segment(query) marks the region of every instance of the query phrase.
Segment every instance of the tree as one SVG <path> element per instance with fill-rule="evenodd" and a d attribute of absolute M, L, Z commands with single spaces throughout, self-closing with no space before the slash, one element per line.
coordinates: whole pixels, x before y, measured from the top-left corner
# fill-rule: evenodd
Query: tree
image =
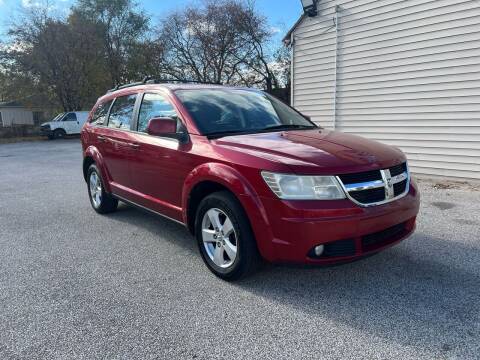
<path fill-rule="evenodd" d="M 68 15 L 52 16 L 49 0 L 39 0 L 12 26 L 8 32 L 9 42 L 0 47 L 0 98 L 7 100 L 39 99 L 56 104 L 66 111 L 90 108 L 98 97 L 108 89 L 116 85 L 138 80 L 149 75 L 161 78 L 172 78 L 261 87 L 272 93 L 288 82 L 286 78 L 289 70 L 283 53 L 274 54 L 271 50 L 271 34 L 265 17 L 258 13 L 250 0 L 205 0 L 198 6 L 191 6 L 171 14 L 151 33 L 148 28 L 150 19 L 130 0 L 77 0 Z M 8 98 L 11 94 L 15 94 L 13 99 Z"/>
<path fill-rule="evenodd" d="M 260 77 L 259 83 L 264 83 L 266 91 L 271 93 L 274 87 L 278 89 L 278 82 L 273 71 L 272 66 L 271 57 L 266 49 L 272 34 L 268 31 L 265 17 L 255 14 L 255 10 L 252 3 L 248 3 L 247 13 L 242 20 L 245 22 L 244 27 L 246 30 L 247 41 L 249 41 L 254 55 L 246 58 L 246 66 L 253 71 L 257 77 Z"/>
<path fill-rule="evenodd" d="M 273 72 L 278 84 L 278 89 L 282 90 L 273 91 L 274 95 L 275 95 L 283 100 L 288 103 L 290 103 L 291 87 L 291 57 L 290 48 L 282 45 L 273 53 L 274 62 L 271 66 Z"/>
<path fill-rule="evenodd" d="M 107 62 L 107 71 L 110 76 L 110 81 L 112 86 L 126 82 L 130 80 L 129 75 L 128 64 L 136 61 L 131 59 L 136 55 L 135 51 L 143 41 L 148 29 L 149 18 L 141 11 L 137 10 L 135 4 L 130 0 L 78 0 L 76 5 L 73 9 L 73 15 L 88 22 L 92 22 L 98 26 L 98 33 L 102 40 L 102 44 L 104 51 L 104 55 Z"/>
<path fill-rule="evenodd" d="M 137 79 L 142 79 L 148 76 L 153 76 L 162 77 L 164 67 L 163 63 L 164 51 L 163 45 L 161 43 L 151 40 L 147 40 L 143 42 L 137 42 L 131 46 L 130 50 L 132 54 L 128 59 L 126 66 L 127 77 L 132 80 Z"/>
<path fill-rule="evenodd" d="M 160 25 L 157 42 L 163 44 L 164 50 L 162 61 L 164 73 L 178 79 L 189 79 L 206 82 L 221 83 L 240 82 L 246 66 L 254 63 L 256 55 L 253 44 L 254 38 L 261 42 L 264 35 L 260 33 L 265 23 L 265 19 L 254 12 L 250 6 L 243 1 L 229 0 L 207 1 L 198 7 L 188 7 L 184 10 L 170 14 Z M 256 25 L 255 29 L 251 28 L 252 23 Z"/>
<path fill-rule="evenodd" d="M 66 111 L 77 110 L 91 106 L 100 88 L 105 88 L 105 78 L 100 70 L 105 68 L 102 53 L 98 51 L 99 45 L 98 29 L 95 24 L 81 21 L 73 15 L 65 21 L 51 17 L 46 8 L 36 8 L 28 13 L 21 23 L 11 28 L 8 33 L 11 39 L 11 46 L 0 54 L 4 68 L 8 69 L 6 75 L 11 79 L 29 79 L 32 95 L 36 93 L 42 93 L 48 96 Z"/>

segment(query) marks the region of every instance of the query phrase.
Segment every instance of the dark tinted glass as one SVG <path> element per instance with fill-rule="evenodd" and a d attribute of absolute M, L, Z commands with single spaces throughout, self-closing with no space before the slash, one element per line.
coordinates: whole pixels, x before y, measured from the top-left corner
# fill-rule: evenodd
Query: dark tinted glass
<path fill-rule="evenodd" d="M 75 113 L 69 113 L 64 117 L 63 121 L 77 121 L 77 117 Z"/>
<path fill-rule="evenodd" d="M 172 105 L 168 101 L 163 95 L 159 94 L 151 94 L 147 93 L 144 96 L 140 109 L 139 114 L 138 127 L 138 131 L 142 132 L 146 132 L 147 127 L 149 120 L 155 117 L 167 117 L 177 119 L 178 117 L 176 112 Z"/>
<path fill-rule="evenodd" d="M 115 99 L 109 116 L 108 127 L 110 127 L 129 130 L 132 119 L 133 112 L 136 99 L 136 94 L 131 95 L 122 96 Z"/>
<path fill-rule="evenodd" d="M 106 102 L 99 105 L 95 111 L 90 122 L 93 124 L 98 125 L 106 125 L 108 112 L 110 106 L 112 101 L 111 100 Z"/>
<path fill-rule="evenodd" d="M 230 132 L 247 132 L 266 131 L 270 128 L 285 127 L 308 128 L 316 126 L 290 107 L 278 100 L 264 93 L 254 91 L 242 90 L 202 89 L 200 90 L 178 90 L 176 94 L 190 113 L 202 133 L 206 135 L 215 133 Z"/>

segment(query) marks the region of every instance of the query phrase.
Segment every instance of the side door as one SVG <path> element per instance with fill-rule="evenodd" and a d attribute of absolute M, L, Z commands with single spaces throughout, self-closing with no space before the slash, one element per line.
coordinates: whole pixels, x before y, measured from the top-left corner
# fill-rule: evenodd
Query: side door
<path fill-rule="evenodd" d="M 115 194 L 128 198 L 132 185 L 130 173 L 130 165 L 133 153 L 136 149 L 133 136 L 131 130 L 131 126 L 137 97 L 136 93 L 116 97 L 112 105 L 111 105 L 108 118 L 107 127 L 100 130 L 96 137 L 102 144 L 102 154 L 112 189 Z"/>
<path fill-rule="evenodd" d="M 75 113 L 73 112 L 69 112 L 63 117 L 62 122 L 62 126 L 68 135 L 69 134 L 75 134 L 80 132 L 79 128 L 77 131 L 78 124 L 77 117 Z"/>
<path fill-rule="evenodd" d="M 94 112 L 90 121 L 91 126 L 91 134 L 89 139 L 89 143 L 95 146 L 99 151 L 103 155 L 105 141 L 105 137 L 107 133 L 106 127 L 108 122 L 108 118 L 109 110 L 114 100 L 110 100 L 105 102 L 98 105 Z"/>
<path fill-rule="evenodd" d="M 81 130 L 86 121 L 87 121 L 88 117 L 88 112 L 78 112 L 77 115 L 77 119 L 79 132 L 81 132 Z"/>
<path fill-rule="evenodd" d="M 134 189 L 137 193 L 136 203 L 161 213 L 174 219 L 181 220 L 181 204 L 183 183 L 192 166 L 185 154 L 191 145 L 190 143 L 182 143 L 175 139 L 153 136 L 146 133 L 149 120 L 156 117 L 169 117 L 177 120 L 177 130 L 185 128 L 176 110 L 167 97 L 160 93 L 147 93 L 143 94 L 139 108 L 135 135 L 136 141 L 139 145 L 132 161 L 132 178 Z"/>

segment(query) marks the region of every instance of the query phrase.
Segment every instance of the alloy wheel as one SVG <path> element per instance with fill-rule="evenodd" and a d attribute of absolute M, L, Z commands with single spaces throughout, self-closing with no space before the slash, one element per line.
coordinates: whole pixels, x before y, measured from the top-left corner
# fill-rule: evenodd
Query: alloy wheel
<path fill-rule="evenodd" d="M 93 203 L 95 208 L 96 208 L 100 207 L 102 199 L 102 186 L 101 181 L 96 171 L 92 171 L 94 172 L 91 172 L 89 181 L 90 193 L 91 199 Z"/>
<path fill-rule="evenodd" d="M 211 208 L 204 214 L 202 222 L 202 236 L 203 242 L 207 255 L 214 264 L 222 268 L 228 268 L 234 263 L 237 256 L 237 235 L 233 226 L 232 222 L 225 212 L 217 208 Z"/>

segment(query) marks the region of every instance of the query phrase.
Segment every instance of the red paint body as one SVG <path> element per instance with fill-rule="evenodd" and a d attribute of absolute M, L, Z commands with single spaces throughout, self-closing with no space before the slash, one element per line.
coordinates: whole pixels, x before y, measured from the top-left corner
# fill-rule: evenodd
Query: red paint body
<path fill-rule="evenodd" d="M 101 126 L 92 126 L 88 121 L 82 131 L 83 158 L 92 158 L 100 168 L 106 189 L 113 194 L 188 225 L 191 215 L 187 212 L 191 191 L 197 185 L 206 181 L 217 183 L 235 194 L 243 206 L 250 221 L 261 254 L 267 261 L 326 263 L 347 260 L 381 250 L 402 240 L 414 231 L 415 219 L 419 209 L 419 194 L 415 184 L 411 182 L 409 193 L 401 199 L 379 206 L 361 207 L 348 200 L 303 200 L 287 201 L 279 199 L 266 184 L 260 173 L 264 170 L 279 173 L 293 173 L 305 175 L 335 175 L 387 168 L 407 160 L 401 150 L 359 137 L 321 129 L 277 132 L 230 136 L 211 141 L 200 134 L 194 122 L 175 94 L 176 89 L 192 88 L 192 85 L 144 85 L 125 89 L 110 93 L 99 99 L 94 109 L 101 103 L 120 95 L 142 93 L 146 91 L 161 93 L 168 97 L 180 116 L 189 134 L 189 140 L 182 143 L 133 131 L 120 130 Z M 314 246 L 338 240 L 354 238 L 357 244 L 355 256 L 326 259 L 314 259 L 306 255 Z M 380 231 L 406 221 L 406 231 L 376 248 L 363 249 L 359 242 L 362 236 Z"/>

